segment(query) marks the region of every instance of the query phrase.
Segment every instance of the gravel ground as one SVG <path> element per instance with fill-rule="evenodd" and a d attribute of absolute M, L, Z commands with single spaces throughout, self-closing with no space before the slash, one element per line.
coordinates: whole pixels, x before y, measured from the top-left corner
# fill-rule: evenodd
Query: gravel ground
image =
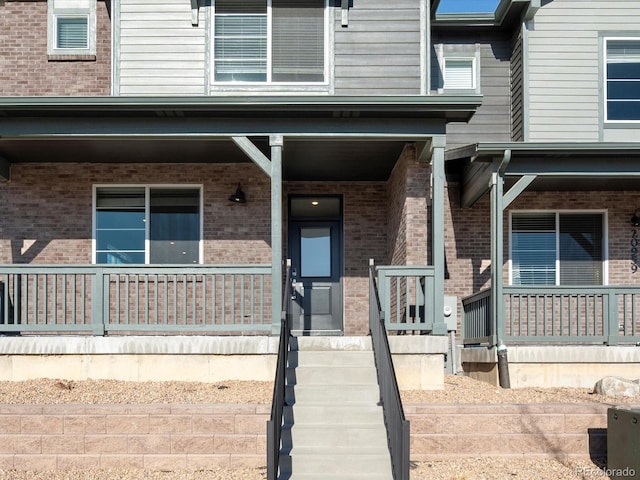
<path fill-rule="evenodd" d="M 21 382 L 0 382 L 0 404 L 52 404 L 75 403 L 93 404 L 244 403 L 270 403 L 273 385 L 269 382 L 252 382 L 228 381 L 211 384 L 191 382 L 128 382 L 97 380 L 81 381 L 51 380 L 41 379 Z M 413 463 L 411 469 L 411 480 L 540 480 L 607 479 L 605 472 L 589 461 L 570 461 L 547 459 L 460 458 L 460 459 Z M 402 391 L 403 403 L 575 403 L 640 404 L 640 398 L 608 397 L 592 394 L 589 389 L 563 388 L 533 388 L 505 390 L 461 376 L 446 376 L 444 391 Z M 237 468 L 235 469 L 216 469 L 191 472 L 180 471 L 166 472 L 134 470 L 31 471 L 0 470 L 0 480 L 262 480 L 266 478 L 265 468 Z"/>

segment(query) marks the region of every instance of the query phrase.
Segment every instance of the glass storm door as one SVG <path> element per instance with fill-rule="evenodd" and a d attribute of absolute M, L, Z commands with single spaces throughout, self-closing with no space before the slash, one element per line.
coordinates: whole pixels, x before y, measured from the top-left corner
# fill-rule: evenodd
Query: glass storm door
<path fill-rule="evenodd" d="M 312 217 L 313 212 L 306 211 L 303 219 L 292 216 L 289 225 L 289 254 L 292 261 L 292 277 L 294 296 L 292 311 L 292 331 L 301 334 L 341 334 L 343 326 L 342 311 L 342 232 L 340 220 L 326 220 Z M 326 198 L 320 197 L 319 202 L 336 201 L 337 213 L 340 213 L 340 198 Z M 292 199 L 292 214 L 296 213 L 296 200 L 311 201 L 308 197 Z M 318 209 L 319 214 L 324 212 Z"/>

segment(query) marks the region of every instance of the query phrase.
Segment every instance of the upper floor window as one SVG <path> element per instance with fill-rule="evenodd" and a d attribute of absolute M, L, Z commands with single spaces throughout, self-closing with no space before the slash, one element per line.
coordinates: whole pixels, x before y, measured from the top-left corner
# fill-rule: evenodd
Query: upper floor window
<path fill-rule="evenodd" d="M 605 117 L 607 121 L 640 121 L 640 38 L 609 38 L 605 40 L 606 62 Z"/>
<path fill-rule="evenodd" d="M 603 268 L 604 248 L 604 217 L 602 213 L 563 213 L 555 212 L 527 213 L 513 213 L 511 217 L 511 284 L 516 285 L 602 285 L 604 278 Z"/>
<path fill-rule="evenodd" d="M 444 90 L 462 90 L 464 89 L 471 90 L 473 91 L 476 87 L 475 58 L 470 58 L 444 57 L 444 64 L 443 72 L 444 80 Z"/>
<path fill-rule="evenodd" d="M 48 55 L 95 55 L 95 41 L 96 7 L 95 0 L 48 0 Z"/>
<path fill-rule="evenodd" d="M 325 0 L 214 0 L 214 24 L 213 73 L 215 82 L 312 83 L 325 83 L 325 65 L 327 12 Z"/>
<path fill-rule="evenodd" d="M 131 187 L 96 187 L 95 204 L 95 264 L 200 264 L 201 214 L 200 188 L 191 187 Z"/>

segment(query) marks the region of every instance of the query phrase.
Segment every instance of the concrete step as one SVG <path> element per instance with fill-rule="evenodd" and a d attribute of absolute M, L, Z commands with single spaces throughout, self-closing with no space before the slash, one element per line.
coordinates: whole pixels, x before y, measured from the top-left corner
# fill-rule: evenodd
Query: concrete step
<path fill-rule="evenodd" d="M 359 385 L 341 385 L 332 387 L 325 385 L 291 385 L 286 387 L 286 394 L 285 399 L 288 405 L 323 405 L 327 404 L 342 405 L 360 405 L 362 404 L 375 405 L 379 402 L 380 394 L 378 385 L 377 384 Z"/>
<path fill-rule="evenodd" d="M 287 385 L 377 385 L 377 372 L 375 366 L 352 366 L 348 367 L 342 366 L 303 366 L 292 369 L 286 369 Z"/>
<path fill-rule="evenodd" d="M 321 453 L 319 454 L 297 454 L 294 456 L 281 456 L 280 463 L 281 472 L 295 472 L 296 475 L 324 473 L 325 478 L 337 479 L 342 475 L 356 474 L 361 475 L 367 475 L 368 478 L 375 474 L 386 473 L 389 480 L 393 478 L 390 459 L 389 455 L 370 454 L 346 455 L 327 453 Z"/>
<path fill-rule="evenodd" d="M 366 448 L 387 447 L 386 429 L 384 424 L 373 424 L 351 425 L 344 426 L 311 424 L 307 425 L 294 424 L 290 426 L 284 426 L 282 430 L 282 437 L 283 445 L 288 451 L 294 448 L 314 448 L 318 449 L 351 447 Z"/>
<path fill-rule="evenodd" d="M 367 336 L 350 336 L 346 337 L 328 336 L 326 337 L 318 336 L 308 337 L 295 337 L 291 339 L 291 349 L 301 351 L 324 351 L 328 350 L 339 351 L 353 351 L 372 350 L 371 338 Z"/>
<path fill-rule="evenodd" d="M 289 355 L 289 368 L 315 366 L 368 366 L 375 365 L 374 357 L 372 351 L 344 351 L 327 350 L 323 351 L 292 351 Z"/>
<path fill-rule="evenodd" d="M 332 404 L 320 405 L 306 405 L 300 404 L 293 407 L 289 406 L 284 408 L 284 420 L 286 425 L 357 425 L 384 422 L 382 406 L 374 405 L 365 405 L 349 406 Z"/>

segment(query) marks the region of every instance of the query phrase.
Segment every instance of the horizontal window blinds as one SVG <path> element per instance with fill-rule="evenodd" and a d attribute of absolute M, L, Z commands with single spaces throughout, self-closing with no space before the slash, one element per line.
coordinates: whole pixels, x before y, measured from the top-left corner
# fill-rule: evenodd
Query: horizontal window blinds
<path fill-rule="evenodd" d="M 560 229 L 559 248 L 560 258 L 560 285 L 602 285 L 603 279 L 602 262 L 603 258 L 602 231 L 602 214 L 585 214 L 567 215 L 561 214 L 559 219 Z"/>
<path fill-rule="evenodd" d="M 63 17 L 59 16 L 57 20 L 56 42 L 57 48 L 64 49 L 84 49 L 88 48 L 88 17 L 86 16 Z"/>
<path fill-rule="evenodd" d="M 272 26 L 273 30 L 272 63 L 272 77 L 274 81 L 324 81 L 324 47 L 325 43 L 324 14 L 324 0 L 272 0 Z"/>
<path fill-rule="evenodd" d="M 556 255 L 555 214 L 523 214 L 512 217 L 512 284 L 517 285 L 556 285 Z"/>
<path fill-rule="evenodd" d="M 475 87 L 473 63 L 473 59 L 451 59 L 449 58 L 445 60 L 445 89 L 474 89 Z"/>

